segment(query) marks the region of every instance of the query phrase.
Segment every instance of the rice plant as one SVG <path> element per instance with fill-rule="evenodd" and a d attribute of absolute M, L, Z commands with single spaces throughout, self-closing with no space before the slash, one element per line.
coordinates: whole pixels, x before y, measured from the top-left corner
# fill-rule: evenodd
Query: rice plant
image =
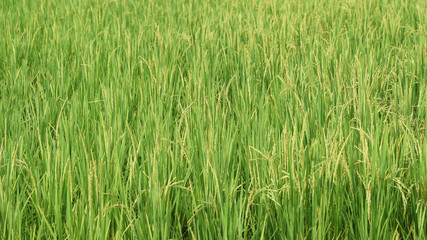
<path fill-rule="evenodd" d="M 427 2 L 420 0 L 205 0 L 121 0 L 1 0 L 0 6 L 0 239 L 427 239 Z"/>

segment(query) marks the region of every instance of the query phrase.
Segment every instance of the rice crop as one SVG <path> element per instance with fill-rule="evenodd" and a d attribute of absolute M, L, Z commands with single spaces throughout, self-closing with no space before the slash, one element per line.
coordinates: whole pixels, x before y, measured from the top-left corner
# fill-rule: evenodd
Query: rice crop
<path fill-rule="evenodd" d="M 427 1 L 418 0 L 141 0 L 0 0 L 0 239 L 427 239 Z"/>

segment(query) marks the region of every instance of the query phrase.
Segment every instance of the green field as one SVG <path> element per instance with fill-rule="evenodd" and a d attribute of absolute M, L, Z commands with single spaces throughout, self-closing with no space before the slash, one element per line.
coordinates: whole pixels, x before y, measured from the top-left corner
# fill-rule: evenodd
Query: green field
<path fill-rule="evenodd" d="M 121 0 L 0 0 L 0 239 L 363 239 L 427 239 L 427 1 L 417 0 Z"/>

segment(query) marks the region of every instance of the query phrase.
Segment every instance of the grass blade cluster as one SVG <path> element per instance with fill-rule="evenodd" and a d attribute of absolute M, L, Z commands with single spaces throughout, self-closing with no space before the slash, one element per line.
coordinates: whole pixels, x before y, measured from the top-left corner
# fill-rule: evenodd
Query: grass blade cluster
<path fill-rule="evenodd" d="M 427 5 L 425 1 L 409 0 L 310 0 L 296 1 L 266 0 L 209 1 L 103 0 L 1 0 L 0 5 L 0 159 L 0 239 L 427 239 Z"/>

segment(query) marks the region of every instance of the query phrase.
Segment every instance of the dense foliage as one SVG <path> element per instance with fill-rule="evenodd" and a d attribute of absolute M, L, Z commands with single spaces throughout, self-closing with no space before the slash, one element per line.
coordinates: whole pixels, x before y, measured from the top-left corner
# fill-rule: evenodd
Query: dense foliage
<path fill-rule="evenodd" d="M 102 0 L 1 0 L 0 9 L 0 239 L 353 239 L 427 239 L 427 2 L 410 0 L 285 0 L 186 0 L 182 1 L 162 0 L 124 1 Z"/>

